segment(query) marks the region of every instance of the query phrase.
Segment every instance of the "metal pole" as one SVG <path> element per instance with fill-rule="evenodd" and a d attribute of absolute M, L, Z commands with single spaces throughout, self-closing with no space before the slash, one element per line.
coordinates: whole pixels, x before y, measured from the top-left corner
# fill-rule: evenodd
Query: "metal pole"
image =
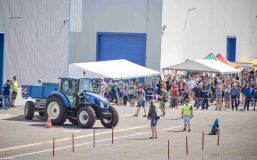
<path fill-rule="evenodd" d="M 112 127 L 112 144 L 114 144 L 114 127 Z"/>
<path fill-rule="evenodd" d="M 74 134 L 72 134 L 72 152 L 74 152 Z"/>
<path fill-rule="evenodd" d="M 52 155 L 54 158 L 55 154 L 55 138 L 53 138 L 53 147 L 52 145 L 53 149 Z"/>
<path fill-rule="evenodd" d="M 95 141 L 96 137 L 95 136 L 95 128 L 93 131 L 93 146 L 95 149 Z"/>
<path fill-rule="evenodd" d="M 188 139 L 186 135 L 186 154 L 188 157 Z"/>
<path fill-rule="evenodd" d="M 168 139 L 168 160 L 170 160 L 170 143 Z"/>
<path fill-rule="evenodd" d="M 204 132 L 202 132 L 202 160 L 205 158 L 203 158 L 204 148 Z"/>

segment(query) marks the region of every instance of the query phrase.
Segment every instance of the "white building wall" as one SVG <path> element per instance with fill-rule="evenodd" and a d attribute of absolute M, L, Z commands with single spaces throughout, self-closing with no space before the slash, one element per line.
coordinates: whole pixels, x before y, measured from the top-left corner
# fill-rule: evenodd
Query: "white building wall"
<path fill-rule="evenodd" d="M 161 48 L 162 52 L 161 59 L 161 67 L 164 67 L 182 62 L 186 59 L 191 59 L 202 58 L 211 52 L 215 54 L 220 53 L 226 57 L 227 43 L 227 36 L 236 36 L 236 61 L 243 62 L 247 62 L 257 56 L 257 1 L 255 0 L 163 0 L 162 26 L 166 25 L 167 26 L 162 37 L 162 43 Z M 185 29 L 184 26 L 186 20 L 188 9 L 192 8 L 197 8 L 189 12 Z M 254 24 L 255 22 L 255 29 L 253 33 Z"/>
<path fill-rule="evenodd" d="M 58 76 L 65 75 L 67 74 L 68 67 L 68 25 L 63 25 L 69 14 L 69 0 L 0 0 L 0 32 L 5 32 L 4 57 L 4 80 L 11 79 L 15 74 L 20 84 L 35 82 L 39 79 L 46 81 L 58 82 Z M 22 17 L 20 18 L 10 18 L 12 17 Z"/>
<path fill-rule="evenodd" d="M 160 68 L 161 28 L 162 0 L 83 0 L 82 23 L 82 32 L 70 32 L 70 63 L 79 62 L 83 62 L 96 61 L 96 32 L 128 32 L 143 33 L 147 33 L 146 60 L 146 66 L 155 69 L 159 70 Z"/>

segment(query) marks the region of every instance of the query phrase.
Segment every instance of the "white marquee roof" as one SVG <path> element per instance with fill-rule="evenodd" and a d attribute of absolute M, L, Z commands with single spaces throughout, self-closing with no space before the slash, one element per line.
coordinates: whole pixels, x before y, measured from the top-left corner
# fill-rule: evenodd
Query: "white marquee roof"
<path fill-rule="evenodd" d="M 196 59 L 198 60 L 191 60 L 175 65 L 166 68 L 169 69 L 182 70 L 189 71 L 204 72 L 221 73 L 239 73 L 240 71 L 240 70 L 230 66 L 224 63 L 214 60 Z"/>
<path fill-rule="evenodd" d="M 86 72 L 86 77 L 91 78 L 108 78 L 117 79 L 124 78 L 122 79 L 136 78 L 143 77 L 158 76 L 159 72 L 133 63 L 124 59 L 123 59 L 118 60 L 102 61 L 96 62 L 76 63 L 70 64 L 69 67 L 69 76 L 84 76 L 82 72 Z"/>

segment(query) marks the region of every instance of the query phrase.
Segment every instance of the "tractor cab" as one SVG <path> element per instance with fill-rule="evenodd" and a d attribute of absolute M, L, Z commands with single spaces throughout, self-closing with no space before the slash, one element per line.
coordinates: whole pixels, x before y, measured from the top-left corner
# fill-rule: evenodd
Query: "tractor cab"
<path fill-rule="evenodd" d="M 60 91 L 67 97 L 70 103 L 73 107 L 77 105 L 79 98 L 81 94 L 81 93 L 86 92 L 93 92 L 93 88 L 92 84 L 91 79 L 86 78 L 82 77 L 83 78 L 77 77 L 61 77 L 60 87 Z"/>

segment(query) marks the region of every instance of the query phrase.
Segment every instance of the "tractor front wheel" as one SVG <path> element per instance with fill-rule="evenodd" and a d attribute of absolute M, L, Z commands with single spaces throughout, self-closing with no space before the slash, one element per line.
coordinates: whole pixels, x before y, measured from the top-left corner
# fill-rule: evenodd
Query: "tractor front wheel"
<path fill-rule="evenodd" d="M 94 110 L 93 111 L 92 107 L 88 106 L 82 106 L 77 112 L 77 117 L 76 115 L 77 121 L 77 122 L 81 127 L 82 128 L 90 128 L 94 125 L 96 117 Z"/>

